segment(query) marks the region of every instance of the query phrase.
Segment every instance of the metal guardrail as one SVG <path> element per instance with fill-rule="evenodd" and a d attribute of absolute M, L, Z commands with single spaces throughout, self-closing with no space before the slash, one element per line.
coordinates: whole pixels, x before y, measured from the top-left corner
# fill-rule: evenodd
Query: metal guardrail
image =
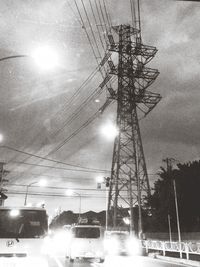
<path fill-rule="evenodd" d="M 182 243 L 176 242 L 165 241 L 153 240 L 141 240 L 141 244 L 144 249 L 146 249 L 146 253 L 147 253 L 151 250 L 154 250 L 161 251 L 165 257 L 166 253 L 167 252 L 177 252 L 180 254 L 180 258 L 182 258 L 182 254 L 185 253 L 188 260 L 190 259 L 190 254 L 193 254 L 200 255 L 200 243 L 192 242 L 180 242 Z"/>

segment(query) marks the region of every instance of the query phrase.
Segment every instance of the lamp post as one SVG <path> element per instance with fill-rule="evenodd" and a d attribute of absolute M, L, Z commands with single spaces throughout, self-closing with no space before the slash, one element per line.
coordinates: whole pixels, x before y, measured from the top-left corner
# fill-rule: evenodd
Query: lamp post
<path fill-rule="evenodd" d="M 24 202 L 24 206 L 28 205 L 27 204 L 28 193 L 29 187 L 30 187 L 35 184 L 39 183 L 40 186 L 45 186 L 46 184 L 46 180 L 39 180 L 41 181 L 36 181 L 31 183 L 27 185 L 26 186 L 26 190 Z"/>
<path fill-rule="evenodd" d="M 71 189 L 67 189 L 65 193 L 66 195 L 70 197 L 70 196 L 77 195 L 79 198 L 79 218 L 80 220 L 81 210 L 81 194 L 79 194 L 79 193 L 74 191 Z"/>
<path fill-rule="evenodd" d="M 0 61 L 3 61 L 11 59 L 17 58 L 30 57 L 27 55 L 22 55 L 24 54 L 20 55 L 17 55 L 9 56 L 1 58 L 0 57 Z"/>
<path fill-rule="evenodd" d="M 101 126 L 100 131 L 100 132 L 102 135 L 103 136 L 108 140 L 111 141 L 113 141 L 117 135 L 118 135 L 119 131 L 117 127 L 112 122 L 108 121 L 108 122 Z"/>

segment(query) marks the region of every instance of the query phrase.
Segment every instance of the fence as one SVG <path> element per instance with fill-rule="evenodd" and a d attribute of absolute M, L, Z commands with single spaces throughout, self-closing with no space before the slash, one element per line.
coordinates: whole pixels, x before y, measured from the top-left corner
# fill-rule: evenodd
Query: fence
<path fill-rule="evenodd" d="M 153 240 L 142 240 L 141 243 L 142 243 L 142 247 L 146 250 L 146 253 L 153 250 L 154 251 L 158 251 L 162 252 L 163 256 L 167 255 L 166 254 L 166 252 L 176 252 L 180 254 L 180 258 L 182 258 L 182 257 L 183 252 L 186 256 L 186 259 L 190 260 L 190 254 L 193 254 L 200 255 L 200 243 L 194 242 L 180 242 L 182 243 L 176 242 L 165 241 Z"/>

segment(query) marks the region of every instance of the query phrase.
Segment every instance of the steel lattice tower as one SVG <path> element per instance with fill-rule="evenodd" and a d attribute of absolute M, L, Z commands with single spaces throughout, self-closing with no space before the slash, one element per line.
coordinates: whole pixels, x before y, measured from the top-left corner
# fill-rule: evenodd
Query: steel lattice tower
<path fill-rule="evenodd" d="M 130 211 L 130 227 L 131 231 L 135 229 L 133 222 L 133 206 L 138 205 L 138 232 L 142 233 L 141 204 L 143 196 L 150 194 L 150 189 L 142 142 L 139 125 L 138 112 L 142 110 L 144 117 L 151 111 L 160 100 L 161 96 L 146 90 L 152 84 L 159 74 L 158 70 L 146 67 L 146 64 L 153 58 L 157 51 L 155 47 L 144 45 L 142 44 L 140 32 L 139 30 L 129 25 L 112 26 L 113 35 L 111 32 L 108 36 L 109 44 L 109 57 L 108 61 L 109 69 L 109 76 L 116 75 L 118 79 L 118 85 L 116 90 L 109 88 L 109 98 L 117 101 L 117 125 L 119 133 L 115 140 L 114 145 L 113 153 L 111 174 L 109 186 L 107 225 L 117 227 L 122 224 L 123 208 L 128 208 Z M 110 55 L 114 52 L 118 54 L 118 60 L 117 65 Z M 115 42 L 114 34 L 117 36 L 117 41 Z"/>

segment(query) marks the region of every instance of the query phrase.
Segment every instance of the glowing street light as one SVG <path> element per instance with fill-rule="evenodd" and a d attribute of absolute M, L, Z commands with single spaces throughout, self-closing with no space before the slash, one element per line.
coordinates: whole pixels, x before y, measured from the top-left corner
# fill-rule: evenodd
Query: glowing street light
<path fill-rule="evenodd" d="M 58 66 L 59 60 L 59 59 L 58 55 L 54 49 L 49 46 L 45 45 L 47 46 L 41 46 L 36 49 L 30 54 L 26 54 L 14 55 L 1 58 L 0 57 L 0 61 L 5 61 L 17 58 L 23 58 L 25 57 L 33 59 L 33 60 L 38 67 L 43 70 L 51 70 Z"/>
<path fill-rule="evenodd" d="M 96 182 L 99 183 L 103 183 L 104 181 L 104 176 L 101 175 L 96 177 Z"/>
<path fill-rule="evenodd" d="M 0 136 L 0 144 L 4 139 L 4 137 L 1 133 Z"/>
<path fill-rule="evenodd" d="M 65 195 L 71 197 L 69 196 L 77 195 L 79 198 L 79 217 L 80 219 L 81 211 L 81 194 L 78 193 L 71 189 L 67 189 L 65 192 Z"/>
<path fill-rule="evenodd" d="M 42 179 L 39 181 L 33 182 L 27 185 L 26 188 L 26 192 L 24 202 L 24 206 L 28 205 L 27 204 L 27 200 L 29 187 L 30 187 L 35 184 L 40 184 L 38 185 L 42 187 L 46 186 L 47 182 L 46 180 Z"/>
<path fill-rule="evenodd" d="M 20 213 L 21 212 L 17 209 L 11 209 L 10 212 L 10 216 L 13 217 L 17 217 Z"/>
<path fill-rule="evenodd" d="M 103 136 L 104 135 L 108 140 L 112 140 L 118 135 L 119 131 L 115 125 L 113 123 L 109 122 L 110 123 L 107 123 L 103 126 L 102 126 L 100 130 Z"/>
<path fill-rule="evenodd" d="M 123 220 L 126 225 L 130 225 L 130 218 L 128 217 L 124 217 Z"/>
<path fill-rule="evenodd" d="M 45 45 L 47 46 L 43 46 L 39 47 L 32 52 L 31 56 L 35 62 L 38 67 L 43 70 L 49 70 L 53 69 L 58 66 L 59 61 L 58 56 L 58 55 L 54 49 L 49 46 Z"/>
<path fill-rule="evenodd" d="M 44 179 L 42 179 L 38 182 L 34 182 L 37 183 L 39 184 L 39 186 L 43 187 L 47 185 L 47 181 Z"/>

